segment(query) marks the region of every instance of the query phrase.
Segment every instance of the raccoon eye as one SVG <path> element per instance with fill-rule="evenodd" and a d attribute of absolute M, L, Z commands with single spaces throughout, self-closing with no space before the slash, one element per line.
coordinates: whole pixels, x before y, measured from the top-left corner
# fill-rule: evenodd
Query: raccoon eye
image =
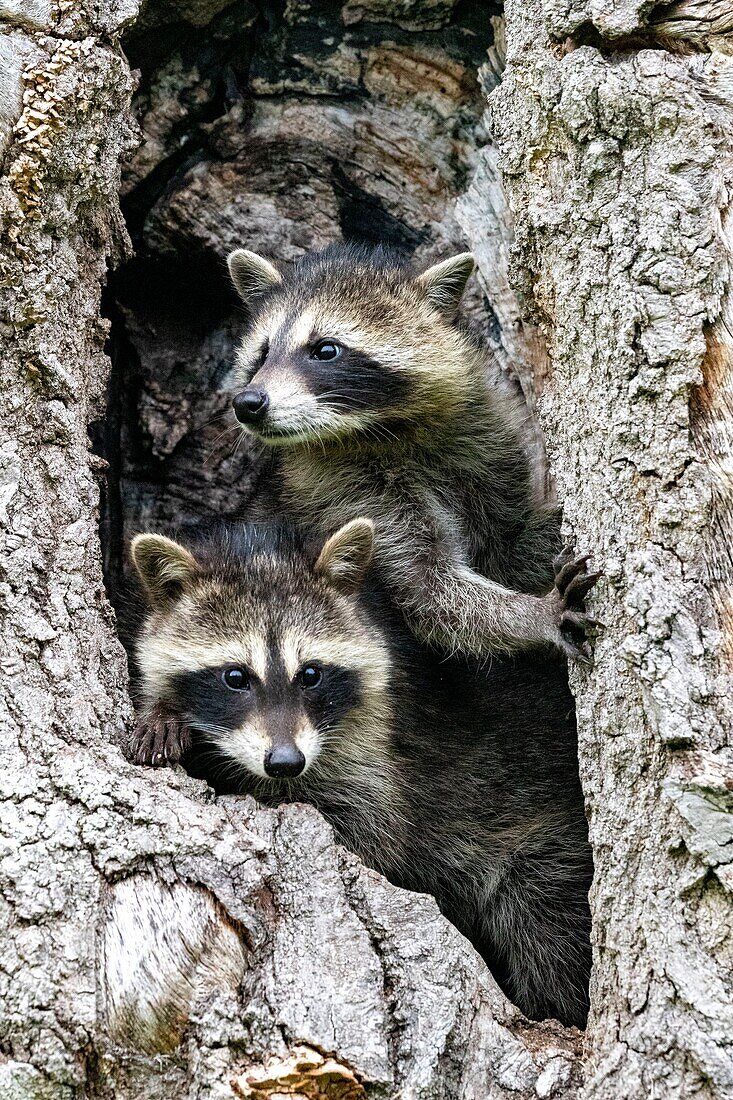
<path fill-rule="evenodd" d="M 341 355 L 341 346 L 330 340 L 323 340 L 312 347 L 310 354 L 311 359 L 322 361 L 330 361 Z"/>
<path fill-rule="evenodd" d="M 261 348 L 256 360 L 256 367 L 259 368 L 263 366 L 268 356 L 269 352 L 269 341 L 265 341 L 264 345 Z"/>
<path fill-rule="evenodd" d="M 249 690 L 250 686 L 249 676 L 245 670 L 239 667 L 233 667 L 224 670 L 221 677 L 223 682 L 228 689 L 235 691 L 244 691 Z"/>
<path fill-rule="evenodd" d="M 307 688 L 312 688 L 318 685 L 322 678 L 322 673 L 321 669 L 313 665 L 309 665 L 302 669 L 299 674 L 299 679 L 302 687 Z"/>

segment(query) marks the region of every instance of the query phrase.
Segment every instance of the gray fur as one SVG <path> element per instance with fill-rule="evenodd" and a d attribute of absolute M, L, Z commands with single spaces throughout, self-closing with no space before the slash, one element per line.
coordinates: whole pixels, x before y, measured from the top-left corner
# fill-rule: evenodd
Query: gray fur
<path fill-rule="evenodd" d="M 590 856 L 578 776 L 572 704 L 561 661 L 528 656 L 492 662 L 488 670 L 438 658 L 415 641 L 391 603 L 369 580 L 359 588 L 323 568 L 324 557 L 369 559 L 369 524 L 353 524 L 330 539 L 331 548 L 307 547 L 291 534 L 249 529 L 228 532 L 224 539 L 191 550 L 197 563 L 173 604 L 152 609 L 138 641 L 143 712 L 133 752 L 139 763 L 160 764 L 184 756 L 187 768 L 225 792 L 250 793 L 270 804 L 291 800 L 313 802 L 330 820 L 344 844 L 399 885 L 434 894 L 446 915 L 477 945 L 517 1005 L 531 1016 L 555 1015 L 567 1023 L 583 1024 L 587 1005 Z M 186 676 L 210 693 L 220 667 L 247 661 L 259 694 L 256 710 L 224 715 L 218 697 L 191 695 Z M 323 697 L 318 718 L 309 710 L 297 678 L 302 664 L 330 662 L 348 669 L 358 689 L 347 709 L 336 695 Z M 275 780 L 262 774 L 262 753 L 293 738 L 307 756 L 307 767 L 297 779 Z M 290 684 L 277 683 L 278 669 L 289 668 Z"/>
<path fill-rule="evenodd" d="M 279 283 L 281 278 L 277 270 L 266 260 L 254 253 L 243 249 L 233 251 L 228 258 L 228 269 L 233 282 L 241 297 L 248 298 L 259 293 L 263 293 Z"/>
<path fill-rule="evenodd" d="M 585 613 L 584 596 L 599 575 L 587 573 L 585 559 L 562 559 L 563 583 L 554 586 L 553 560 L 560 549 L 558 513 L 535 499 L 530 463 L 522 445 L 520 411 L 500 389 L 490 384 L 486 349 L 452 316 L 473 262 L 466 253 L 417 277 L 383 254 L 346 246 L 307 256 L 253 305 L 250 324 L 239 353 L 233 384 L 269 395 L 267 414 L 245 427 L 275 448 L 274 508 L 325 534 L 360 514 L 378 523 L 376 566 L 418 638 L 442 650 L 480 657 L 552 644 L 567 655 L 588 657 L 584 634 L 593 621 Z M 316 373 L 309 348 L 328 337 L 348 351 L 349 375 L 337 374 L 332 392 L 314 377 L 329 377 L 321 364 Z"/>

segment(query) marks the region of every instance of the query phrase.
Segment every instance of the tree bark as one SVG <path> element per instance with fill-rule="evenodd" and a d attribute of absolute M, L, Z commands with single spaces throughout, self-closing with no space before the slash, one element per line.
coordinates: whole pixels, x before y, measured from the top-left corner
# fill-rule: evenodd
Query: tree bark
<path fill-rule="evenodd" d="M 531 1024 L 507 1003 L 473 949 L 439 914 L 432 899 L 397 890 L 334 844 L 331 830 L 312 809 L 295 806 L 272 812 L 236 799 L 213 800 L 205 786 L 178 774 L 144 771 L 128 765 L 117 748 L 131 715 L 124 656 L 102 585 L 97 479 L 105 465 L 89 451 L 88 426 L 100 417 L 108 371 L 99 301 L 106 265 L 128 249 L 117 200 L 120 158 L 131 146 L 130 73 L 118 47 L 119 31 L 134 11 L 112 4 L 49 6 L 0 6 L 7 23 L 2 36 L 2 265 L 3 417 L 1 490 L 3 543 L 2 691 L 1 1020 L 0 1095 L 18 1100 L 83 1097 L 263 1097 L 285 1093 L 310 1097 L 526 1097 L 569 1089 L 576 1077 L 578 1035 L 553 1024 Z"/>
<path fill-rule="evenodd" d="M 593 905 L 595 954 L 583 1097 L 724 1096 L 733 1090 L 731 891 L 732 820 L 731 541 L 733 535 L 730 194 L 733 183 L 733 62 L 720 46 L 716 4 L 657 8 L 608 2 L 570 5 L 511 0 L 507 4 L 507 69 L 489 109 L 514 222 L 513 278 L 547 339 L 550 365 L 541 414 L 568 531 L 606 570 L 595 603 L 604 622 L 593 671 L 572 670 L 580 730 L 580 760 L 595 859 Z M 692 37 L 684 13 L 696 20 Z"/>
<path fill-rule="evenodd" d="M 450 1100 L 546 1097 L 724 1096 L 733 1088 L 730 927 L 732 574 L 730 297 L 731 63 L 721 46 L 730 28 L 719 6 L 511 1 L 507 6 L 505 73 L 500 23 L 483 77 L 494 138 L 483 148 L 465 61 L 443 61 L 430 34 L 453 18 L 451 4 L 347 3 L 342 24 L 374 27 L 375 41 L 340 39 L 326 62 L 288 69 L 279 88 L 255 48 L 248 80 L 261 101 L 254 125 L 262 156 L 234 147 L 247 112 L 238 100 L 211 124 L 206 74 L 155 54 L 176 19 L 217 41 L 255 26 L 256 11 L 211 0 L 148 5 L 137 23 L 135 5 L 0 2 L 0 263 L 3 400 L 0 446 L 2 814 L 0 818 L 0 1096 L 20 1100 L 88 1098 L 393 1097 Z M 130 73 L 118 41 L 140 33 L 145 144 L 125 171 L 130 227 L 165 276 L 183 255 L 207 274 L 250 215 L 227 203 L 248 180 L 257 224 L 289 256 L 348 226 L 363 201 L 346 176 L 346 206 L 314 175 L 320 222 L 302 227 L 269 200 L 288 191 L 268 155 L 285 130 L 317 125 L 320 99 L 344 95 L 332 119 L 356 118 L 358 178 L 367 188 L 373 165 L 382 226 L 422 224 L 425 256 L 458 238 L 458 222 L 477 250 L 498 360 L 539 408 L 568 531 L 606 570 L 596 604 L 605 623 L 592 672 L 575 670 L 581 761 L 595 855 L 593 1004 L 583 1056 L 580 1034 L 551 1022 L 529 1023 L 504 998 L 480 959 L 426 897 L 397 890 L 334 844 L 330 829 L 314 810 L 299 806 L 266 811 L 249 800 L 219 799 L 184 774 L 133 769 L 118 751 L 131 716 L 125 658 L 102 584 L 98 483 L 106 464 L 89 450 L 89 430 L 102 419 L 109 369 L 99 300 L 108 265 L 130 256 L 118 200 L 121 160 L 135 147 Z M 118 398 L 132 351 L 149 371 L 157 339 L 163 368 L 146 376 L 139 405 L 155 461 L 166 459 L 179 415 L 200 429 L 196 387 L 171 381 L 186 347 L 120 287 L 113 312 L 125 349 L 113 371 L 107 441 L 129 443 Z M 407 157 L 383 173 L 374 150 L 389 146 L 391 124 L 437 149 L 439 188 Z M 118 509 L 150 520 L 153 458 L 133 471 L 113 454 Z M 213 377 L 231 344 L 232 308 L 217 298 L 198 348 Z M 216 154 L 200 169 L 198 137 L 177 128 L 185 112 L 213 137 Z M 175 490 L 198 463 L 194 452 L 169 471 Z M 450 114 L 461 119 L 449 157 L 440 152 Z M 180 490 L 176 515 L 188 519 L 196 504 Z M 206 205 L 202 177 L 223 201 Z M 253 468 L 234 459 L 232 482 Z"/>

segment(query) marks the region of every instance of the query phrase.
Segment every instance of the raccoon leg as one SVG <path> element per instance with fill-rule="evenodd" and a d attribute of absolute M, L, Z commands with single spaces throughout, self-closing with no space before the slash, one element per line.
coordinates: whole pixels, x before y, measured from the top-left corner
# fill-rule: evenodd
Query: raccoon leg
<path fill-rule="evenodd" d="M 130 758 L 135 764 L 159 767 L 178 763 L 191 746 L 191 735 L 188 726 L 177 714 L 158 701 L 139 718 L 134 731 L 129 751 Z"/>
<path fill-rule="evenodd" d="M 585 616 L 583 597 L 597 580 L 597 574 L 588 574 L 582 558 L 573 563 L 563 560 L 553 589 L 545 596 L 516 591 L 475 571 L 469 564 L 470 555 L 461 522 L 432 491 L 414 492 L 414 488 L 396 479 L 380 495 L 377 508 L 374 500 L 353 501 L 354 514 L 371 515 L 376 525 L 376 560 L 383 577 L 417 639 L 440 650 L 483 658 L 496 654 L 510 654 L 549 644 L 571 657 L 589 660 L 576 639 L 590 623 Z"/>
<path fill-rule="evenodd" d="M 555 885 L 544 881 L 521 881 L 516 878 L 487 902 L 489 934 L 476 944 L 512 1002 L 531 1019 L 555 1018 L 565 1025 L 585 1026 L 589 1004 L 588 986 L 591 962 L 590 921 L 586 892 L 568 889 L 566 899 L 559 896 Z"/>
<path fill-rule="evenodd" d="M 505 579 L 509 583 L 521 591 L 535 593 L 550 593 L 551 613 L 558 623 L 563 642 L 562 648 L 567 656 L 574 657 L 584 662 L 590 662 L 591 653 L 587 640 L 588 634 L 601 624 L 585 610 L 585 597 L 601 576 L 600 572 L 590 573 L 587 567 L 590 555 L 577 556 L 570 547 L 563 548 L 560 539 L 560 509 L 543 509 L 536 512 L 513 548 Z"/>
<path fill-rule="evenodd" d="M 571 581 L 562 580 L 563 588 L 555 587 L 547 596 L 534 596 L 513 591 L 487 579 L 464 565 L 456 565 L 449 560 L 431 572 L 416 570 L 409 588 L 395 586 L 395 594 L 413 631 L 420 640 L 452 653 L 461 652 L 482 658 L 497 653 L 513 653 L 544 645 L 553 645 L 567 655 L 587 662 L 591 658 L 582 646 L 586 628 L 596 622 L 585 613 L 582 597 L 597 581 L 599 574 L 583 574 L 584 563 L 571 562 Z"/>

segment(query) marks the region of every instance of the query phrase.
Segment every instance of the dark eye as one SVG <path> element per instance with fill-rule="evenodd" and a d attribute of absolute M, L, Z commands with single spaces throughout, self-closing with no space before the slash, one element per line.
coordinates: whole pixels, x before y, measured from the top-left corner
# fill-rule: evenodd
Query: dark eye
<path fill-rule="evenodd" d="M 333 341 L 328 340 L 324 340 L 313 346 L 310 353 L 310 358 L 320 361 L 329 361 L 334 359 L 341 354 L 341 347 Z"/>
<path fill-rule="evenodd" d="M 239 667 L 233 667 L 224 670 L 222 673 L 222 680 L 226 687 L 234 691 L 244 691 L 249 690 L 250 686 L 249 676 L 245 670 Z"/>
<path fill-rule="evenodd" d="M 269 343 L 267 340 L 262 347 L 257 357 L 256 364 L 258 368 L 264 365 L 265 362 L 269 353 Z"/>
<path fill-rule="evenodd" d="M 305 688 L 312 688 L 318 685 L 322 678 L 322 673 L 321 669 L 314 665 L 310 665 L 303 668 L 299 674 L 300 683 Z"/>

